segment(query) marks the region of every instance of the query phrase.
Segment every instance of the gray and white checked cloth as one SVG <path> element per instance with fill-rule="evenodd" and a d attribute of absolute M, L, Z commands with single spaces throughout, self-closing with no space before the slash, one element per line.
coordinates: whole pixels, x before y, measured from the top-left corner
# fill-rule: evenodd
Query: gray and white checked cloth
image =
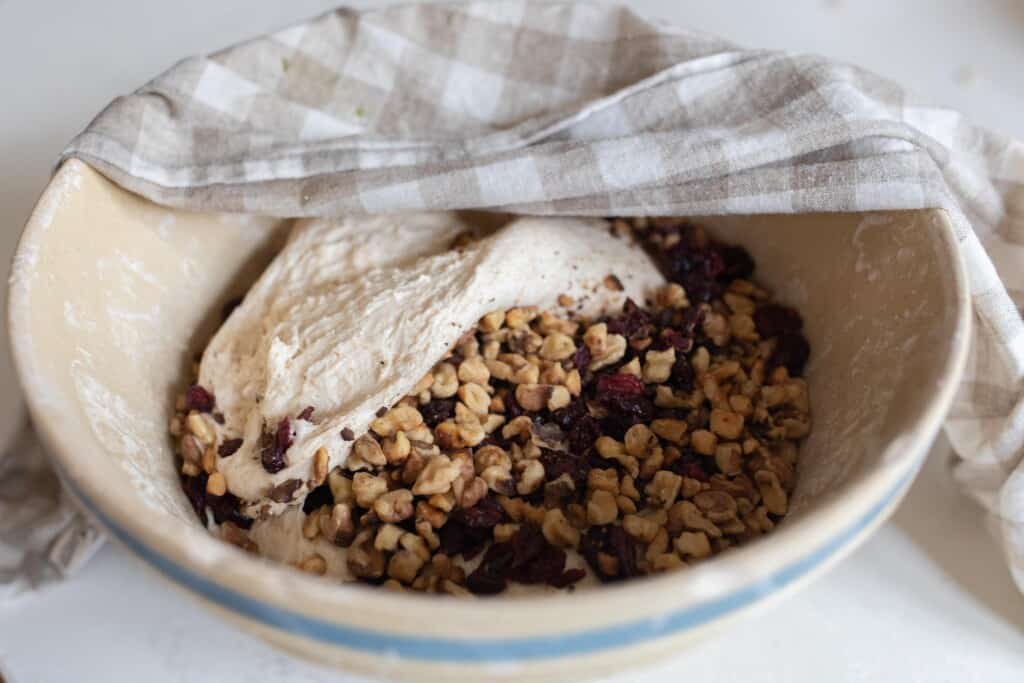
<path fill-rule="evenodd" d="M 958 481 L 992 514 L 1016 581 L 1024 590 L 1024 326 L 1019 309 L 1024 298 L 1024 144 L 970 125 L 956 111 L 919 104 L 899 86 L 866 71 L 818 57 L 740 48 L 715 37 L 651 21 L 622 8 L 585 3 L 510 1 L 396 6 L 362 13 L 345 8 L 205 57 L 188 58 L 134 93 L 113 101 L 67 149 L 64 156 L 81 158 L 123 186 L 162 204 L 192 209 L 238 211 L 289 217 L 400 210 L 486 208 L 533 214 L 616 215 L 660 214 L 679 215 L 944 208 L 952 217 L 969 274 L 977 324 L 968 372 L 945 428 L 961 458 L 953 470 Z"/>

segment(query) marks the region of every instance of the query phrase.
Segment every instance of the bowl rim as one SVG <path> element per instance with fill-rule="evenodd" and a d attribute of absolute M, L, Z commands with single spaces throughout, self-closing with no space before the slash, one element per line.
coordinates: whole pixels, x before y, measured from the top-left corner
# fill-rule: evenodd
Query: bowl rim
<path fill-rule="evenodd" d="M 445 662 L 524 660 L 566 656 L 625 646 L 701 626 L 776 594 L 855 547 L 891 511 L 912 480 L 951 404 L 965 367 L 973 318 L 966 272 L 952 224 L 942 209 L 921 209 L 938 217 L 937 259 L 947 259 L 957 308 L 955 332 L 937 387 L 917 418 L 918 428 L 897 444 L 901 454 L 891 466 L 866 468 L 821 505 L 822 511 L 780 527 L 766 542 L 754 542 L 681 573 L 669 573 L 573 593 L 489 598 L 483 601 L 456 601 L 427 595 L 396 594 L 358 585 L 337 585 L 249 555 L 207 534 L 180 534 L 159 525 L 148 525 L 127 498 L 104 489 L 101 481 L 91 480 L 85 463 L 97 454 L 73 442 L 46 411 L 43 398 L 50 389 L 34 371 L 35 357 L 30 338 L 27 289 L 13 276 L 8 294 L 8 319 L 13 359 L 36 430 L 68 488 L 88 512 L 121 543 L 170 580 L 236 614 L 278 630 L 358 651 Z M 404 615 L 411 625 L 435 621 L 439 600 L 444 600 L 446 622 L 479 621 L 482 605 L 500 601 L 503 622 L 539 624 L 539 630 L 499 637 L 417 635 L 407 628 L 389 632 L 352 625 L 359 620 L 342 616 L 365 609 Z M 37 202 L 14 252 L 16 261 L 34 248 L 49 225 L 42 207 L 55 200 L 69 174 L 95 170 L 74 158 L 61 166 Z M 597 627 L 558 631 L 557 615 L 570 607 L 607 616 Z M 233 555 L 231 563 L 191 567 L 180 559 L 196 555 L 195 543 L 222 554 L 225 550 Z M 651 605 L 645 616 L 628 621 L 616 619 L 617 607 Z M 268 589 L 284 585 L 281 581 L 253 582 L 254 575 L 274 578 L 275 573 L 290 586 L 287 596 L 270 595 Z M 683 603 L 671 598 L 678 593 L 687 596 Z M 758 569 L 751 571 L 753 557 Z"/>

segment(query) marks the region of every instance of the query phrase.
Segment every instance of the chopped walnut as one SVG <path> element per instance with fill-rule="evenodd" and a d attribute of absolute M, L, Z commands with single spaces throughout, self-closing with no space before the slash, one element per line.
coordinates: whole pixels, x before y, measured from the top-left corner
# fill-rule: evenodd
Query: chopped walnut
<path fill-rule="evenodd" d="M 533 459 L 518 461 L 515 466 L 518 479 L 516 486 L 516 491 L 521 495 L 528 495 L 536 491 L 544 481 L 545 473 L 543 465 L 539 460 Z"/>
<path fill-rule="evenodd" d="M 324 483 L 328 475 L 329 463 L 329 456 L 327 450 L 322 447 L 315 452 L 310 484 L 312 488 L 319 486 Z"/>
<path fill-rule="evenodd" d="M 715 450 L 715 459 L 716 465 L 721 472 L 729 476 L 736 476 L 742 473 L 743 464 L 741 447 L 735 443 L 724 443 L 717 446 Z"/>
<path fill-rule="evenodd" d="M 223 496 L 227 491 L 226 481 L 223 475 L 219 472 L 215 472 L 209 475 L 207 482 L 206 491 L 209 495 L 216 496 Z"/>
<path fill-rule="evenodd" d="M 359 460 L 372 466 L 382 466 L 387 463 L 387 459 L 380 444 L 373 436 L 366 434 L 358 438 L 353 445 L 352 455 Z"/>
<path fill-rule="evenodd" d="M 555 332 L 546 337 L 539 351 L 540 357 L 546 360 L 553 361 L 562 361 L 572 356 L 576 349 L 575 343 L 571 337 L 565 334 L 559 332 Z"/>
<path fill-rule="evenodd" d="M 413 493 L 407 489 L 398 489 L 379 496 L 373 501 L 373 510 L 381 521 L 392 523 L 398 523 L 413 516 Z"/>
<path fill-rule="evenodd" d="M 468 484 L 464 485 L 463 489 L 458 495 L 459 505 L 464 508 L 470 508 L 476 505 L 487 494 L 489 487 L 488 482 L 481 477 L 474 477 Z"/>
<path fill-rule="evenodd" d="M 482 317 L 479 324 L 479 328 L 484 332 L 494 332 L 500 329 L 504 324 L 506 315 L 504 311 L 500 310 L 498 311 L 494 311 Z"/>
<path fill-rule="evenodd" d="M 325 558 L 318 554 L 313 554 L 300 561 L 297 566 L 300 570 L 317 575 L 325 575 L 327 568 L 327 564 Z"/>
<path fill-rule="evenodd" d="M 374 540 L 374 548 L 381 551 L 392 551 L 397 548 L 401 537 L 405 532 L 401 527 L 388 523 L 381 526 L 378 530 Z"/>
<path fill-rule="evenodd" d="M 365 508 L 371 507 L 376 499 L 388 491 L 387 480 L 382 476 L 375 476 L 365 472 L 359 472 L 354 475 L 352 482 L 352 490 L 356 501 L 359 506 Z"/>
<path fill-rule="evenodd" d="M 385 567 L 385 557 L 383 552 L 373 547 L 373 542 L 375 535 L 373 529 L 366 529 L 358 534 L 349 547 L 346 557 L 346 562 L 349 570 L 356 578 L 377 579 L 384 575 Z"/>
<path fill-rule="evenodd" d="M 424 563 L 423 559 L 413 552 L 406 550 L 400 550 L 390 557 L 387 568 L 387 572 L 388 576 L 403 583 L 410 583 L 415 579 L 417 574 Z"/>
<path fill-rule="evenodd" d="M 702 532 L 683 532 L 675 541 L 675 549 L 683 558 L 699 559 L 707 557 L 711 554 L 711 546 L 707 535 Z"/>
<path fill-rule="evenodd" d="M 733 412 L 716 408 L 711 411 L 710 422 L 711 430 L 724 439 L 731 440 L 737 439 L 742 435 L 744 424 L 744 420 L 743 416 Z"/>
<path fill-rule="evenodd" d="M 205 415 L 194 411 L 188 414 L 185 422 L 188 432 L 194 436 L 204 445 L 210 445 L 216 442 L 216 433 L 210 419 Z"/>
<path fill-rule="evenodd" d="M 375 419 L 371 424 L 371 430 L 378 435 L 384 437 L 392 436 L 398 430 L 411 430 L 423 422 L 420 412 L 414 407 L 407 405 L 400 405 L 387 412 L 383 417 Z"/>
<path fill-rule="evenodd" d="M 575 547 L 579 544 L 580 536 L 579 531 L 569 524 L 563 512 L 558 508 L 548 510 L 544 515 L 542 527 L 543 536 L 554 545 L 564 547 Z"/>
<path fill-rule="evenodd" d="M 691 447 L 698 453 L 705 455 L 713 455 L 717 447 L 717 436 L 713 433 L 707 430 L 697 430 L 692 433 L 690 441 Z"/>
<path fill-rule="evenodd" d="M 455 367 L 448 363 L 442 363 L 434 370 L 433 380 L 430 391 L 433 398 L 449 398 L 455 395 L 458 390 L 459 382 Z"/>
<path fill-rule="evenodd" d="M 778 515 L 784 515 L 788 510 L 788 497 L 781 485 L 776 474 L 766 470 L 760 470 L 755 473 L 754 477 L 760 491 L 765 507 L 770 513 Z"/>
<path fill-rule="evenodd" d="M 346 503 L 336 503 L 329 513 L 321 513 L 318 519 L 321 534 L 329 540 L 336 543 L 350 540 L 355 530 L 352 515 L 352 507 Z"/>
<path fill-rule="evenodd" d="M 387 463 L 391 465 L 397 465 L 403 463 L 409 455 L 411 451 L 411 444 L 409 439 L 404 431 L 397 431 L 394 436 L 384 439 L 381 448 Z"/>
<path fill-rule="evenodd" d="M 682 477 L 672 472 L 665 470 L 661 470 L 655 474 L 653 478 L 646 488 L 645 491 L 652 501 L 661 506 L 662 508 L 667 509 L 672 505 L 678 496 L 682 483 Z"/>
<path fill-rule="evenodd" d="M 675 419 L 654 419 L 650 426 L 651 430 L 659 437 L 676 444 L 682 444 L 688 427 L 686 421 Z"/>
<path fill-rule="evenodd" d="M 729 494 L 723 491 L 710 490 L 699 493 L 693 498 L 693 502 L 710 521 L 719 524 L 736 518 L 737 512 L 737 503 Z"/>
<path fill-rule="evenodd" d="M 538 316 L 538 308 L 531 306 L 529 307 L 519 307 L 508 310 L 505 315 L 505 323 L 507 327 L 514 329 L 523 328 L 535 318 Z"/>
<path fill-rule="evenodd" d="M 617 471 L 613 468 L 607 469 L 594 468 L 589 471 L 587 482 L 588 488 L 593 491 L 605 491 L 612 494 L 618 494 L 620 489 Z"/>
<path fill-rule="evenodd" d="M 668 380 L 671 375 L 672 369 L 676 360 L 675 350 L 672 347 L 664 351 L 647 351 L 643 368 L 643 378 L 646 383 L 662 383 Z"/>
<path fill-rule="evenodd" d="M 485 360 L 479 357 L 465 359 L 458 367 L 457 376 L 460 381 L 466 384 L 471 384 L 483 386 L 487 385 L 490 379 L 490 371 Z"/>
<path fill-rule="evenodd" d="M 460 470 L 459 466 L 453 463 L 451 458 L 439 455 L 431 458 L 420 473 L 413 488 L 413 493 L 419 496 L 430 496 L 434 494 L 443 494 L 452 487 L 452 483 L 459 475 Z"/>
<path fill-rule="evenodd" d="M 610 492 L 602 490 L 595 490 L 591 495 L 587 507 L 587 519 L 591 524 L 598 525 L 609 524 L 617 519 L 619 510 L 615 495 Z"/>
<path fill-rule="evenodd" d="M 481 417 L 485 417 L 488 413 L 491 399 L 484 387 L 479 384 L 472 383 L 462 384 L 458 392 L 458 396 L 466 407 L 473 413 Z"/>
<path fill-rule="evenodd" d="M 642 424 L 637 424 L 630 427 L 625 434 L 624 443 L 626 452 L 630 455 L 639 458 L 643 458 L 652 452 L 658 445 L 658 440 L 650 428 Z"/>
<path fill-rule="evenodd" d="M 628 514 L 623 519 L 623 527 L 626 532 L 638 540 L 645 543 L 651 543 L 657 535 L 661 527 L 655 522 L 635 514 Z"/>

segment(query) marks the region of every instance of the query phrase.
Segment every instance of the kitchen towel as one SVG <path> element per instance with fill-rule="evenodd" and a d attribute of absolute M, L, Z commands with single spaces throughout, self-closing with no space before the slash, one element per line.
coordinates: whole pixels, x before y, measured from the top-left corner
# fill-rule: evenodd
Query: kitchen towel
<path fill-rule="evenodd" d="M 288 217 L 405 210 L 484 208 L 535 214 L 610 215 L 685 215 L 944 208 L 952 218 L 970 280 L 976 323 L 967 373 L 945 428 L 960 458 L 953 475 L 991 513 L 1015 579 L 1024 590 L 1024 403 L 1020 396 L 1024 367 L 1024 267 L 1024 144 L 973 126 L 954 111 L 919 103 L 900 86 L 861 69 L 810 55 L 741 48 L 715 37 L 642 18 L 625 8 L 587 3 L 508 1 L 398 6 L 364 12 L 344 8 L 208 56 L 187 58 L 134 93 L 113 101 L 68 147 L 63 157 L 79 157 L 123 186 L 161 204 L 198 210 L 239 211 Z"/>
<path fill-rule="evenodd" d="M 69 575 L 87 562 L 101 545 L 103 537 L 99 530 L 76 508 L 48 463 L 46 454 L 27 423 L 6 454 L 0 454 L 0 600 L 21 595 L 53 579 Z"/>

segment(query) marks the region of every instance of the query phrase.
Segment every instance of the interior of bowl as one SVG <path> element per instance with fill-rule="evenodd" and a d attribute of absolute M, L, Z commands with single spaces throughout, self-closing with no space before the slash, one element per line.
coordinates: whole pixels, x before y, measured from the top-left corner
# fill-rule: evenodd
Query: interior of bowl
<path fill-rule="evenodd" d="M 287 222 L 234 215 L 205 215 L 158 207 L 118 188 L 80 162 L 72 161 L 61 170 L 35 213 L 19 250 L 12 279 L 11 322 L 16 359 L 35 418 L 66 478 L 106 516 L 164 555 L 205 575 L 295 607 L 304 597 L 329 612 L 336 595 L 364 595 L 372 589 L 333 586 L 245 555 L 205 535 L 180 489 L 167 423 L 186 368 L 219 323 L 223 303 L 245 291 L 280 246 Z M 793 557 L 804 529 L 822 533 L 827 507 L 867 481 L 873 488 L 855 506 L 864 511 L 912 468 L 937 429 L 964 360 L 967 329 L 966 287 L 943 213 L 919 212 L 716 218 L 703 221 L 719 238 L 746 246 L 758 262 L 757 278 L 802 312 L 813 351 L 808 370 L 814 427 L 802 450 L 797 488 L 783 529 L 764 541 L 704 563 L 737 581 L 759 576 Z M 686 583 L 693 571 L 613 589 L 627 592 L 658 581 L 673 581 L 673 602 L 698 599 L 728 584 Z M 373 603 L 386 612 L 396 601 L 423 599 L 388 595 Z M 641 609 L 633 600 L 622 601 L 623 615 Z M 768 549 L 773 543 L 789 550 L 775 558 Z M 472 606 L 453 606 L 454 613 L 471 615 Z M 476 626 L 494 628 L 482 618 Z"/>

